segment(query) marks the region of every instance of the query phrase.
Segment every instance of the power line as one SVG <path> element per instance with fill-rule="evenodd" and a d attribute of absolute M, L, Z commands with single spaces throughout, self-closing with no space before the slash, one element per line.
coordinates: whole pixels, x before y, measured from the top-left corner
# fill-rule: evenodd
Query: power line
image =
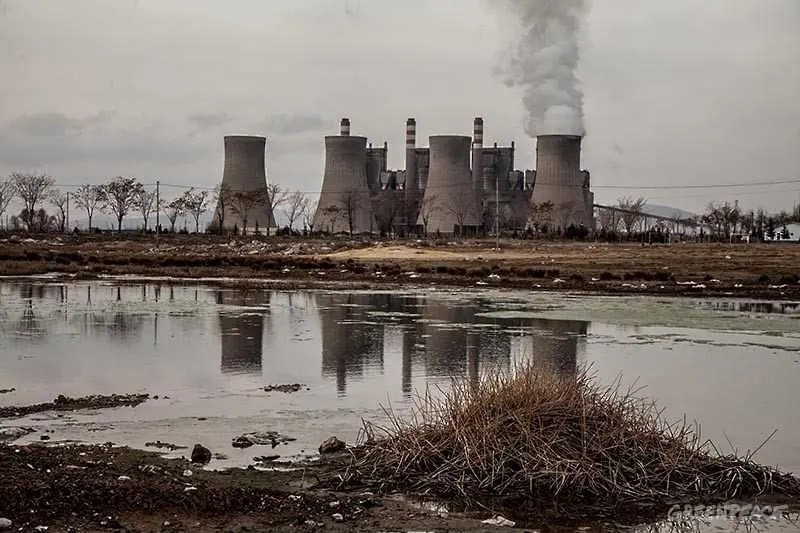
<path fill-rule="evenodd" d="M 730 188 L 737 187 L 748 187 L 769 186 L 791 184 L 800 184 L 800 179 L 793 179 L 791 180 L 781 180 L 765 182 L 734 183 L 730 184 L 691 185 L 640 186 L 626 185 L 593 185 L 591 189 L 618 189 L 641 190 L 679 190 L 702 189 Z"/>

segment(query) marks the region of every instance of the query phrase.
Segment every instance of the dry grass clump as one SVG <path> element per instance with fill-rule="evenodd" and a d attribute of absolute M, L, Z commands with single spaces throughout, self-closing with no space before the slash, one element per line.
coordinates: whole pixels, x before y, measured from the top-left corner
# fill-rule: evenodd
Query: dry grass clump
<path fill-rule="evenodd" d="M 419 399 L 409 420 L 402 420 L 389 410 L 390 427 L 384 428 L 365 422 L 346 480 L 385 490 L 395 490 L 459 500 L 467 504 L 505 506 L 519 509 L 556 503 L 561 509 L 586 511 L 644 507 L 681 502 L 751 498 L 765 494 L 800 496 L 800 479 L 754 463 L 751 456 L 722 455 L 709 441 L 702 441 L 696 428 L 684 422 L 668 424 L 654 405 L 636 397 L 635 390 L 621 390 L 618 384 L 604 389 L 584 368 L 575 376 L 558 378 L 526 364 L 509 373 L 494 373 L 475 383 L 455 380 L 451 388 L 434 397 L 429 394 Z"/>

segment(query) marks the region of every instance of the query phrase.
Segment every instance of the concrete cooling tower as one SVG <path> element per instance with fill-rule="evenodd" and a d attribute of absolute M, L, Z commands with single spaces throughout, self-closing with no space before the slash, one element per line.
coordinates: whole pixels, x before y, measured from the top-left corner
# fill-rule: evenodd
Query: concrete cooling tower
<path fill-rule="evenodd" d="M 322 188 L 318 205 L 314 218 L 314 227 L 319 230 L 333 233 L 344 232 L 360 233 L 372 231 L 371 199 L 367 173 L 367 137 L 350 136 L 350 123 L 348 119 L 342 119 L 340 136 L 325 136 L 325 164 Z"/>
<path fill-rule="evenodd" d="M 550 201 L 553 205 L 553 214 L 552 225 L 563 230 L 572 225 L 578 226 L 583 225 L 588 228 L 593 228 L 593 208 L 590 195 L 587 194 L 589 185 L 582 172 L 580 162 L 582 137 L 567 135 L 543 135 L 537 137 L 537 161 L 535 185 L 533 189 L 532 202 L 537 206 Z"/>
<path fill-rule="evenodd" d="M 472 185 L 472 171 L 470 166 L 471 138 L 467 136 L 443 135 L 429 137 L 430 155 L 430 166 L 423 202 L 429 202 L 434 205 L 428 221 L 427 231 L 432 232 L 453 233 L 457 227 L 474 227 L 480 225 L 481 207 Z M 421 213 L 418 222 L 421 226 L 424 222 L 424 213 Z"/>
<path fill-rule="evenodd" d="M 227 191 L 227 197 L 221 206 L 219 201 L 215 210 L 215 221 L 222 219 L 223 229 L 245 229 L 245 210 L 247 217 L 246 230 L 252 230 L 256 228 L 265 229 L 276 226 L 266 185 L 265 158 L 266 138 L 254 136 L 225 136 L 224 141 L 224 164 L 222 185 Z M 220 216 L 220 208 L 224 206 L 224 213 Z"/>

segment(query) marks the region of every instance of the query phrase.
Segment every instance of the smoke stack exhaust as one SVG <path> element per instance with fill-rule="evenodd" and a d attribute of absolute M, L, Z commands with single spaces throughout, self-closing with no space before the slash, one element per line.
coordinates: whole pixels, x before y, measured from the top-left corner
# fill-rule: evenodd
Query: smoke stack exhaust
<path fill-rule="evenodd" d="M 341 119 L 340 128 L 340 135 L 343 136 L 349 136 L 350 134 L 350 126 L 351 126 L 349 118 L 343 118 Z"/>

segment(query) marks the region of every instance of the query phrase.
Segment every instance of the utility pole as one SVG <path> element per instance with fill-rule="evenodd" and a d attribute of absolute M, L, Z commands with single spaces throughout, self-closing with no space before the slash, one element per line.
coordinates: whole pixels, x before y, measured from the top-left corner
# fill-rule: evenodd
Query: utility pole
<path fill-rule="evenodd" d="M 496 246 L 497 251 L 500 249 L 499 242 L 499 173 L 495 172 L 496 176 L 495 193 L 495 205 L 496 209 L 495 218 L 495 224 Z"/>
<path fill-rule="evenodd" d="M 159 244 L 160 224 L 160 180 L 156 180 L 156 221 L 155 236 L 156 248 Z"/>
<path fill-rule="evenodd" d="M 68 191 L 66 194 L 66 217 L 65 231 L 69 233 L 70 221 L 70 194 Z"/>

